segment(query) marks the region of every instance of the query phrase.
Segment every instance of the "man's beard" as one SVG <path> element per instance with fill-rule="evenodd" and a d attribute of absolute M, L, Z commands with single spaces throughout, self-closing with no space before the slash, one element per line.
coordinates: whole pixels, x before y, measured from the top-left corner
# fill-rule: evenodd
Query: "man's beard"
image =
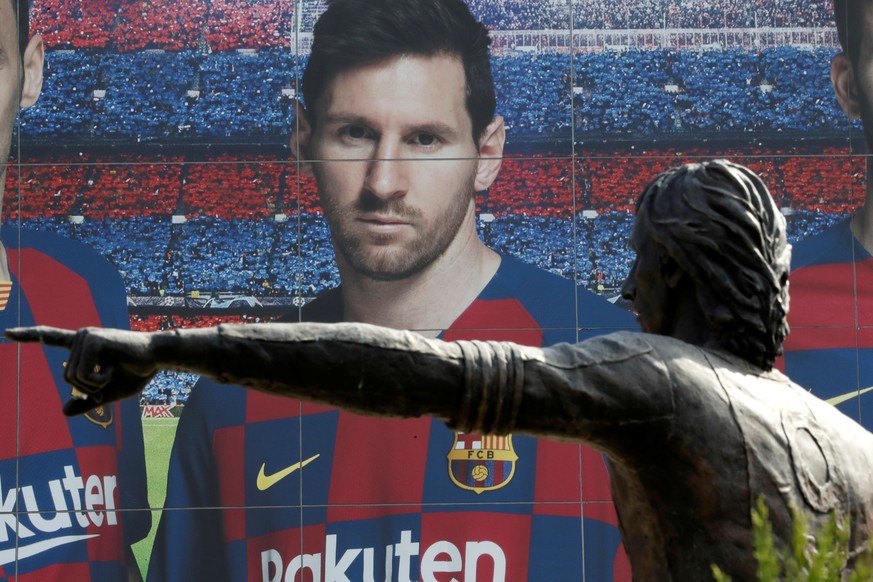
<path fill-rule="evenodd" d="M 382 281 L 396 281 L 411 277 L 425 270 L 441 256 L 456 238 L 467 215 L 474 196 L 473 187 L 473 176 L 462 190 L 452 193 L 453 201 L 444 214 L 425 221 L 421 211 L 408 205 L 403 199 L 386 200 L 367 194 L 362 195 L 353 205 L 342 207 L 330 204 L 323 198 L 324 211 L 330 225 L 335 250 L 354 270 L 371 279 Z M 388 234 L 382 237 L 368 233 L 360 234 L 353 231 L 357 216 L 364 213 L 374 213 L 416 225 L 415 237 L 401 246 L 393 240 L 396 235 Z M 362 244 L 362 238 L 368 239 Z"/>

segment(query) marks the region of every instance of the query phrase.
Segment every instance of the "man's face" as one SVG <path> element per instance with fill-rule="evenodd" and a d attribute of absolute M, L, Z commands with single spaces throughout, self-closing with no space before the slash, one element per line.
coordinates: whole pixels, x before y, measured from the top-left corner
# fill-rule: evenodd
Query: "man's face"
<path fill-rule="evenodd" d="M 317 182 L 320 200 L 331 229 L 339 265 L 348 267 L 377 280 L 400 280 L 422 271 L 445 252 L 463 245 L 467 237 L 475 237 L 474 191 L 490 184 L 477 179 L 479 149 L 472 139 L 471 121 L 465 105 L 465 82 L 463 66 L 458 59 L 443 55 L 430 57 L 402 56 L 339 73 L 328 86 L 316 108 L 316 127 L 301 131 L 299 145 Z"/>
<path fill-rule="evenodd" d="M 10 149 L 12 132 L 18 110 L 22 107 L 28 107 L 36 101 L 41 91 L 42 81 L 44 50 L 41 38 L 37 35 L 30 39 L 23 57 L 19 54 L 19 47 L 17 35 L 17 21 L 10 0 L 0 0 L 0 210 L 2 210 L 2 196 L 5 185 L 6 170 Z M 26 10 L 27 6 L 24 0 L 20 0 L 22 10 Z"/>
<path fill-rule="evenodd" d="M 873 32 L 873 4 L 867 2 L 863 10 L 863 26 L 859 28 L 864 31 L 858 50 L 857 62 L 853 63 L 846 53 L 838 53 L 833 60 L 831 70 L 831 80 L 839 102 L 843 110 L 849 118 L 862 120 L 869 152 L 873 150 Z"/>
<path fill-rule="evenodd" d="M 663 269 L 665 250 L 648 235 L 649 228 L 645 211 L 640 211 L 637 216 L 629 243 L 632 249 L 637 253 L 630 272 L 621 290 L 621 295 L 624 299 L 633 303 L 633 308 L 637 315 L 637 319 L 643 332 L 664 335 L 668 333 L 671 310 L 669 299 L 670 291 L 664 276 Z"/>
<path fill-rule="evenodd" d="M 2 193 L 2 185 L 5 181 L 6 166 L 10 150 L 11 139 L 13 126 L 19 106 L 19 93 L 21 68 L 18 45 L 16 19 L 10 0 L 0 0 L 0 193 Z"/>
<path fill-rule="evenodd" d="M 863 122 L 868 141 L 873 141 L 873 107 L 871 107 L 871 97 L 873 97 L 873 35 L 867 32 L 873 30 L 873 10 L 868 6 L 864 11 L 864 24 L 863 29 L 865 33 L 861 42 L 855 78 L 860 106 L 860 116 Z M 873 146 L 873 143 L 868 143 L 868 146 Z"/>

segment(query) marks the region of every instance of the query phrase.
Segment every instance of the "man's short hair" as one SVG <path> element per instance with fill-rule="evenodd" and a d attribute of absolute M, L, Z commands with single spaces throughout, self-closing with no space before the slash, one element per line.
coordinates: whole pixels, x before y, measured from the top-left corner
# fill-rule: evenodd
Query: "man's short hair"
<path fill-rule="evenodd" d="M 455 56 L 463 63 L 466 83 L 466 106 L 472 122 L 473 138 L 476 143 L 495 114 L 496 101 L 488 51 L 490 40 L 487 29 L 474 18 L 462 0 L 333 0 L 315 24 L 311 54 L 302 78 L 301 89 L 311 125 L 317 123 L 317 105 L 327 86 L 338 73 L 394 57 L 405 55 L 430 56 L 444 55 Z"/>
<path fill-rule="evenodd" d="M 668 170 L 656 178 L 644 191 L 637 203 L 637 214 L 644 210 L 649 221 L 648 233 L 694 282 L 699 304 L 713 334 L 725 349 L 766 370 L 771 369 L 787 335 L 788 281 L 791 248 L 786 239 L 785 220 L 761 179 L 749 169 L 724 159 L 709 162 L 689 164 Z"/>
<path fill-rule="evenodd" d="M 865 18 L 865 11 L 870 7 L 870 0 L 834 0 L 833 4 L 834 16 L 839 39 L 842 49 L 849 57 L 850 62 L 855 66 L 860 55 L 860 45 L 864 34 Z"/>
<path fill-rule="evenodd" d="M 20 54 L 23 58 L 24 53 L 29 41 L 30 36 L 29 25 L 29 6 L 30 0 L 11 0 L 13 12 L 16 16 L 18 37 Z"/>

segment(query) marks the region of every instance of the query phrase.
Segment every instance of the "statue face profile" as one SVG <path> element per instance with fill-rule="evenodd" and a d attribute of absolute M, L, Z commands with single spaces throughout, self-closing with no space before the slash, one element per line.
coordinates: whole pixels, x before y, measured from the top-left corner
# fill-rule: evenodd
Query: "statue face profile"
<path fill-rule="evenodd" d="M 643 332 L 661 335 L 667 334 L 671 317 L 670 287 L 665 280 L 663 269 L 668 259 L 662 247 L 655 242 L 649 234 L 650 227 L 644 209 L 638 216 L 628 244 L 637 254 L 621 292 L 622 297 L 633 303 L 634 310 L 637 314 L 637 320 Z"/>

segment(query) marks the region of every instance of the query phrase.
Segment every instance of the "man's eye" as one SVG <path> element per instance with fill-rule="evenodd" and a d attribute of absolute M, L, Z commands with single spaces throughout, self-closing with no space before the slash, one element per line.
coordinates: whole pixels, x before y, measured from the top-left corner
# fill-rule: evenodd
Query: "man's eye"
<path fill-rule="evenodd" d="M 353 139 L 362 139 L 366 137 L 367 133 L 363 127 L 359 126 L 347 126 L 344 131 L 347 136 Z"/>
<path fill-rule="evenodd" d="M 433 146 L 437 144 L 438 140 L 436 136 L 432 134 L 422 133 L 424 134 L 418 134 L 415 139 L 418 144 L 419 145 L 427 147 Z"/>

